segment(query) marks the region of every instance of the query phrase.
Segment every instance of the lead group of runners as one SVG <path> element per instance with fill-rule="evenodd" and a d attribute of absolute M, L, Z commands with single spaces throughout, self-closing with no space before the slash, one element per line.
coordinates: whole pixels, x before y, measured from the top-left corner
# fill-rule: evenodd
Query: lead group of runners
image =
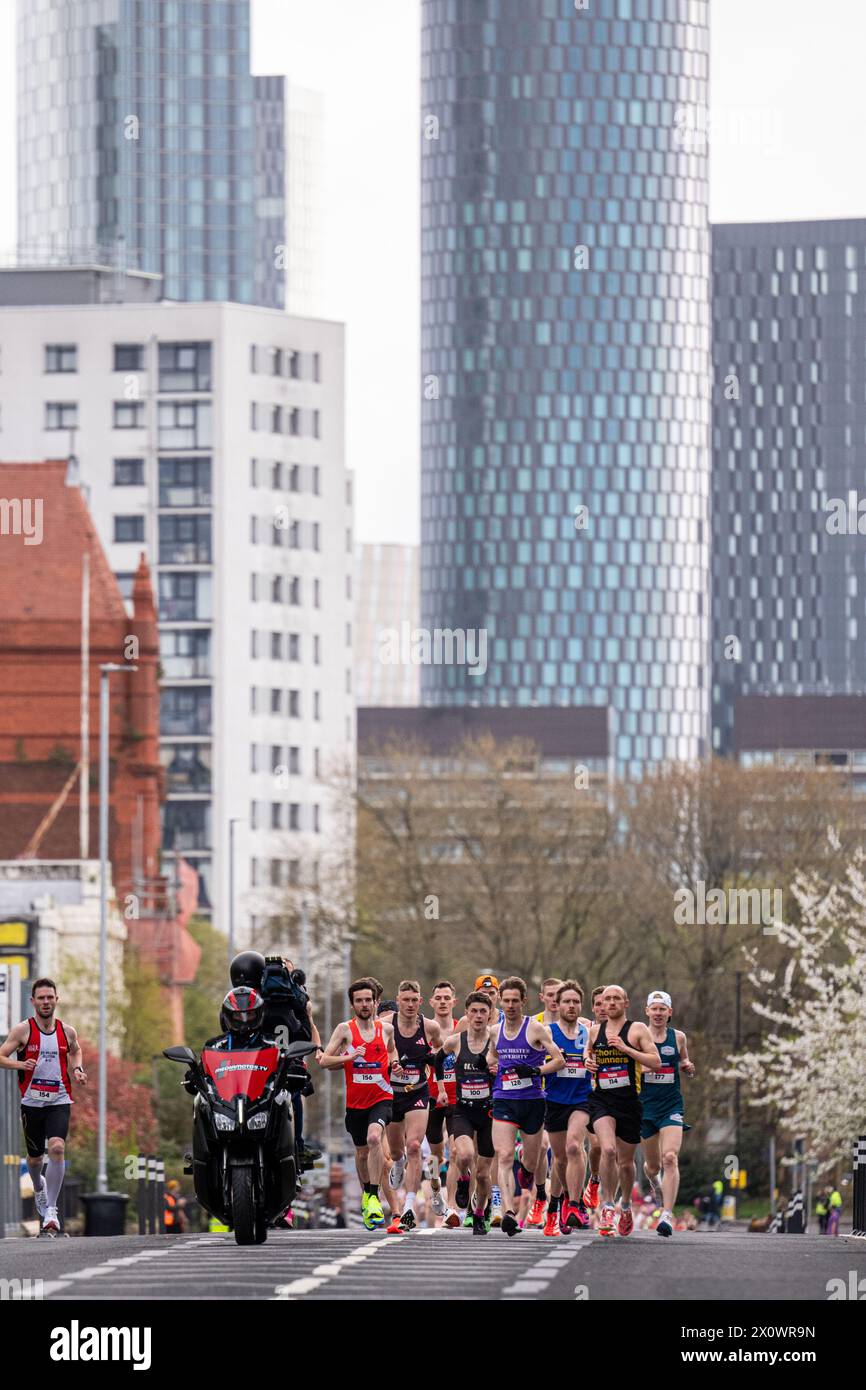
<path fill-rule="evenodd" d="M 671 1026 L 672 1002 L 666 991 L 651 991 L 646 1004 L 647 1023 L 627 1019 L 629 997 L 620 985 L 601 986 L 591 992 L 591 1018 L 582 1015 L 584 991 L 576 979 L 546 979 L 539 995 L 545 1007 L 535 1016 L 526 1014 L 527 986 L 517 975 L 499 979 L 491 973 L 478 976 L 459 1020 L 455 1016 L 456 994 L 450 981 L 439 981 L 430 995 L 432 1018 L 423 1016 L 420 983 L 402 980 L 393 1001 L 383 1001 L 383 986 L 373 977 L 360 977 L 347 990 L 353 1016 L 336 1028 L 319 1060 L 321 1067 L 345 1071 L 346 1128 L 354 1143 L 365 1227 L 371 1230 L 386 1224 L 382 1194 L 391 1210 L 389 1234 L 413 1230 L 423 1171 L 422 1146 L 426 1137 L 436 1165 L 430 1207 L 449 1229 L 468 1224 L 480 1236 L 496 1225 L 508 1237 L 518 1234 L 517 1195 L 535 1188 L 536 1197 L 526 1222 L 551 1237 L 590 1225 L 590 1211 L 598 1211 L 598 1234 L 628 1236 L 635 1227 L 631 1206 L 637 1144 L 642 1143 L 644 1170 L 661 1211 L 656 1233 L 670 1237 L 679 1182 L 678 1155 L 685 1128 L 680 1073 L 694 1074 L 684 1032 Z M 445 1132 L 449 1140 L 446 1169 Z"/>

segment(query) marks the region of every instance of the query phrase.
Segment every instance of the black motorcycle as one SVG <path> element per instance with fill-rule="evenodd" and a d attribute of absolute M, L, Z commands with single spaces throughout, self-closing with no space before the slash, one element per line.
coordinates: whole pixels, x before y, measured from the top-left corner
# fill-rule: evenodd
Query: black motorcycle
<path fill-rule="evenodd" d="M 189 1066 L 185 1086 L 195 1096 L 193 1123 L 193 1173 L 196 1198 L 203 1208 L 234 1231 L 237 1244 L 262 1244 L 267 1238 L 268 1225 L 290 1206 L 296 1194 L 299 1174 L 291 1097 L 308 1083 L 307 1072 L 297 1064 L 317 1048 L 310 1042 L 295 1042 L 283 1051 L 269 1042 L 243 1050 L 204 1048 L 199 1059 L 189 1047 L 177 1046 L 164 1050 L 164 1057 Z"/>

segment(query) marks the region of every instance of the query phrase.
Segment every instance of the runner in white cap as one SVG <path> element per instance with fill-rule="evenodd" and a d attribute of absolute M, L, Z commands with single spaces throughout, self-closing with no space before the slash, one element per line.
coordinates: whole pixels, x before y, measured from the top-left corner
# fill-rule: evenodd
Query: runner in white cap
<path fill-rule="evenodd" d="M 693 1077 L 696 1068 L 689 1058 L 685 1033 L 671 1027 L 672 1003 L 670 995 L 658 989 L 649 994 L 646 1005 L 650 1034 L 660 1056 L 661 1067 L 643 1071 L 641 1141 L 644 1157 L 644 1167 L 655 1201 L 663 1208 L 656 1228 L 657 1234 L 668 1237 L 673 1234 L 673 1210 L 679 1187 L 678 1157 L 684 1131 L 690 1127 L 684 1122 L 684 1107 L 679 1078 L 680 1069 Z"/>

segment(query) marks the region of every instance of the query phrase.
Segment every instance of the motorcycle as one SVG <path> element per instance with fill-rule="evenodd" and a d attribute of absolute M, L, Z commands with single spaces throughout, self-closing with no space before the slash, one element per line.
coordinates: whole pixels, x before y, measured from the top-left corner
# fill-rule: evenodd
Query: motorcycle
<path fill-rule="evenodd" d="M 299 1041 L 282 1051 L 272 1044 L 245 1050 L 204 1049 L 199 1060 L 191 1048 L 180 1045 L 163 1050 L 165 1058 L 189 1066 L 184 1085 L 194 1096 L 192 1170 L 197 1201 L 205 1210 L 231 1228 L 239 1245 L 265 1243 L 269 1224 L 291 1205 L 297 1191 L 299 1166 L 296 1151 L 291 1092 L 303 1089 L 309 1079 L 305 1069 L 291 1067 L 316 1049 L 314 1043 Z"/>

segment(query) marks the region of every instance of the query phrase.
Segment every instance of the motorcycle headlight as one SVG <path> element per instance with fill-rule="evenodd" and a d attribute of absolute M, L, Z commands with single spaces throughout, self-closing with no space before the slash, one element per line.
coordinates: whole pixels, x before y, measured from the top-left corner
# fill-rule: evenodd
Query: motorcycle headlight
<path fill-rule="evenodd" d="M 213 1117 L 216 1129 L 222 1131 L 233 1131 L 236 1127 L 236 1121 L 234 1117 L 220 1112 L 214 1112 Z"/>
<path fill-rule="evenodd" d="M 268 1115 L 266 1111 L 262 1111 L 247 1118 L 247 1130 L 260 1130 L 266 1127 Z"/>

